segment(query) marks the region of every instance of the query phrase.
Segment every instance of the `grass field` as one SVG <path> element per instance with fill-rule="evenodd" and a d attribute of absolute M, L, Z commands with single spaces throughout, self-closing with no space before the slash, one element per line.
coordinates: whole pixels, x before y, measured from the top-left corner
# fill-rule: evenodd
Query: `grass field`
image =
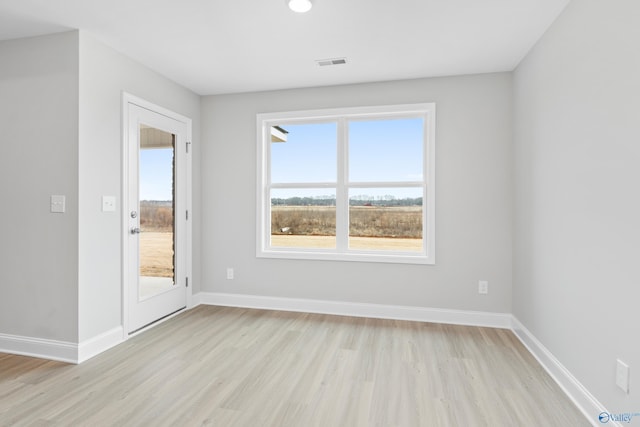
<path fill-rule="evenodd" d="M 357 250 L 382 250 L 413 251 L 422 251 L 422 239 L 398 238 L 351 237 L 349 240 L 349 248 Z M 275 247 L 309 248 L 324 249 L 335 248 L 336 244 L 335 236 L 319 236 L 297 235 L 271 235 L 271 245 Z"/>
<path fill-rule="evenodd" d="M 350 221 L 349 248 L 357 250 L 379 250 L 422 251 L 422 208 L 418 206 L 394 207 L 372 206 L 352 206 L 349 211 Z M 327 206 L 272 206 L 271 245 L 275 247 L 312 248 L 334 248 L 336 244 L 335 232 L 336 226 L 335 207 Z M 173 236 L 171 224 L 173 220 L 172 210 L 164 206 L 153 206 L 145 206 L 143 231 L 140 235 L 140 275 L 152 277 L 173 277 Z"/>
<path fill-rule="evenodd" d="M 140 275 L 151 277 L 173 277 L 173 232 L 159 232 L 145 231 L 140 234 Z"/>
<path fill-rule="evenodd" d="M 141 276 L 158 277 L 173 277 L 173 232 L 142 232 L 140 236 L 140 272 Z M 422 239 L 402 238 L 386 238 L 350 237 L 350 249 L 377 250 L 422 251 Z M 335 248 L 336 240 L 334 236 L 283 235 L 281 235 L 271 235 L 271 244 L 276 247 L 311 248 Z"/>
<path fill-rule="evenodd" d="M 422 206 L 396 206 L 392 207 L 378 206 L 351 206 L 349 210 L 349 232 L 351 236 L 364 237 L 422 238 Z M 284 234 L 303 235 L 317 235 L 322 236 L 335 235 L 336 223 L 336 206 L 271 206 L 271 229 L 272 235 Z"/>
<path fill-rule="evenodd" d="M 349 249 L 416 251 L 422 250 L 422 206 L 350 206 L 349 211 Z M 336 206 L 271 206 L 271 246 L 278 247 L 307 248 L 334 248 L 336 244 Z"/>
<path fill-rule="evenodd" d="M 422 250 L 422 206 L 352 206 L 349 210 L 349 249 L 418 251 Z M 333 248 L 336 244 L 336 206 L 272 206 L 271 245 L 277 247 Z"/>
<path fill-rule="evenodd" d="M 161 201 L 140 201 L 140 227 L 143 231 L 140 235 L 140 275 L 150 277 L 173 277 L 174 273 L 173 254 L 174 254 L 173 245 L 173 206 L 171 202 Z"/>

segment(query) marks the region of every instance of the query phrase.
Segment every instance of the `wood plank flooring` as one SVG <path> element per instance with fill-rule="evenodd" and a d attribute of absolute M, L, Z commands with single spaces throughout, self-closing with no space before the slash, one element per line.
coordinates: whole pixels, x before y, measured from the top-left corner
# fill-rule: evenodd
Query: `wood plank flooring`
<path fill-rule="evenodd" d="M 509 330 L 388 320 L 205 306 L 196 307 L 82 364 L 74 365 L 0 353 L 0 426 L 340 426 L 462 426 L 590 426 L 588 422 Z"/>

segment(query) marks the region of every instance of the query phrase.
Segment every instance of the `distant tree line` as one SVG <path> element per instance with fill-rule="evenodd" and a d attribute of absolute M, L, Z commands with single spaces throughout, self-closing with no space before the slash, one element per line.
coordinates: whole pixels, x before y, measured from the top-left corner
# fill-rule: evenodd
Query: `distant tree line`
<path fill-rule="evenodd" d="M 355 198 L 351 198 L 349 202 L 350 206 L 384 206 L 388 207 L 401 206 L 422 206 L 423 197 L 415 198 L 396 198 L 392 196 L 388 198 L 390 196 L 383 196 L 383 198 L 369 199 Z"/>
<path fill-rule="evenodd" d="M 174 218 L 174 207 L 172 201 L 150 201 L 144 200 L 140 202 L 140 226 L 143 231 L 154 231 L 167 232 L 173 230 Z"/>
<path fill-rule="evenodd" d="M 372 197 L 368 196 L 359 196 L 351 198 L 349 202 L 350 206 L 383 206 L 387 207 L 400 206 L 422 206 L 423 198 L 397 198 L 388 194 L 387 196 Z M 289 198 L 272 198 L 271 201 L 272 206 L 336 206 L 336 201 L 335 197 L 291 197 Z"/>
<path fill-rule="evenodd" d="M 336 206 L 336 198 L 325 197 L 321 198 L 317 197 L 292 197 L 290 198 L 272 198 L 271 201 L 272 206 Z"/>

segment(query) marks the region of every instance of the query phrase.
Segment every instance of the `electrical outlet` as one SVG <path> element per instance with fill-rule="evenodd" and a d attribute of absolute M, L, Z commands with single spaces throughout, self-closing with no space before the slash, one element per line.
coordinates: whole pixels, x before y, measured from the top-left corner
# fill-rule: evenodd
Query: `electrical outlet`
<path fill-rule="evenodd" d="M 489 287 L 488 281 L 482 281 L 482 280 L 478 282 L 478 293 L 481 294 L 488 294 L 488 285 Z"/>
<path fill-rule="evenodd" d="M 50 212 L 53 213 L 65 213 L 66 207 L 65 208 L 66 203 L 66 199 L 64 195 L 52 195 L 50 198 Z"/>
<path fill-rule="evenodd" d="M 616 368 L 616 385 L 620 388 L 626 393 L 629 394 L 629 376 L 630 370 L 628 365 L 621 361 L 622 360 L 617 359 Z"/>
<path fill-rule="evenodd" d="M 232 268 L 227 268 L 226 272 L 227 274 L 227 279 L 229 280 L 233 280 L 234 278 L 234 269 Z"/>

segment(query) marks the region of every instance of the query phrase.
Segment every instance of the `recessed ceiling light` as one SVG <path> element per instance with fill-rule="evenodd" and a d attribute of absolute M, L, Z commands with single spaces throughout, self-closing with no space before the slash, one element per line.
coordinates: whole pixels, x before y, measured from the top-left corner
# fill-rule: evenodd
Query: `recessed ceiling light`
<path fill-rule="evenodd" d="M 312 7 L 312 5 L 311 0 L 286 0 L 289 8 L 293 11 L 295 12 L 302 13 L 308 12 Z"/>

